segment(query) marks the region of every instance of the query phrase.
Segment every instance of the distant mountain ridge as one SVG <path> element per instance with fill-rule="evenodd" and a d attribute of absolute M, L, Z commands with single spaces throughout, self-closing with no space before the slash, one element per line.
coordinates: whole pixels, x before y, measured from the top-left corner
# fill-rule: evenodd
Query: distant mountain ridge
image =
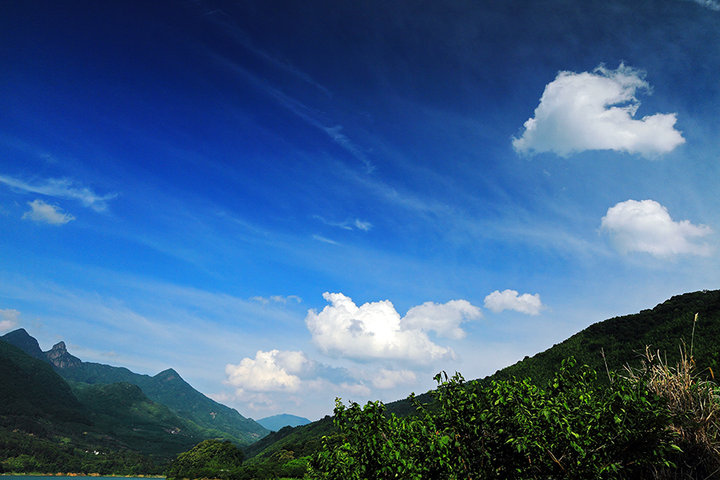
<path fill-rule="evenodd" d="M 70 384 L 60 376 L 48 361 L 31 356 L 18 347 L 0 339 L 0 471 L 31 472 L 140 473 L 162 473 L 165 464 L 200 441 L 215 436 L 191 421 L 180 417 L 166 407 L 150 400 L 137 386 L 126 383 L 95 385 L 74 382 Z"/>
<path fill-rule="evenodd" d="M 279 415 L 269 416 L 255 421 L 269 430 L 273 431 L 277 431 L 287 426 L 294 427 L 308 424 L 311 422 L 309 419 L 289 414 L 277 414 Z"/>
<path fill-rule="evenodd" d="M 215 432 L 216 436 L 232 440 L 241 445 L 248 445 L 268 434 L 269 430 L 253 420 L 244 417 L 236 410 L 214 401 L 192 387 L 173 369 L 168 369 L 153 376 L 144 375 L 135 373 L 126 368 L 90 362 L 84 362 L 69 353 L 64 342 L 57 343 L 48 352 L 42 352 L 37 341 L 22 328 L 3 335 L 0 339 L 19 348 L 32 357 L 44 360 L 52 365 L 57 373 L 67 380 L 89 384 L 111 384 L 121 382 L 136 385 L 152 401 L 166 406 L 176 414 L 191 421 L 198 426 Z"/>

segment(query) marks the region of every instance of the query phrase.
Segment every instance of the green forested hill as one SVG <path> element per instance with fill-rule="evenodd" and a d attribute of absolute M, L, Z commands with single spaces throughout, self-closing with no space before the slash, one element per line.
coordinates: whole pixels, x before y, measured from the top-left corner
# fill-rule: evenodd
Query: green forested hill
<path fill-rule="evenodd" d="M 166 407 L 148 399 L 139 387 L 128 383 L 119 383 L 94 385 L 74 383 L 73 390 L 80 402 L 87 408 L 95 431 L 100 432 L 103 437 L 113 439 L 113 446 L 122 449 L 130 449 L 159 459 L 170 459 L 204 439 L 212 437 L 212 432 L 208 432 L 185 419 L 179 417 Z"/>
<path fill-rule="evenodd" d="M 96 413 L 92 408 L 78 400 L 65 380 L 56 373 L 48 363 L 33 357 L 7 342 L 0 341 L 0 442 L 0 471 L 35 472 L 56 472 L 60 471 L 117 473 L 146 473 L 161 472 L 166 459 L 160 462 L 151 460 L 139 446 L 122 440 L 108 430 L 104 430 L 108 424 L 121 424 L 125 419 L 108 416 L 104 426 L 96 420 Z M 191 442 L 173 446 L 172 452 L 164 452 L 172 457 Z"/>
<path fill-rule="evenodd" d="M 214 431 L 216 436 L 232 440 L 241 445 L 248 445 L 267 434 L 268 430 L 255 422 L 242 416 L 235 410 L 214 401 L 196 390 L 190 385 L 173 369 L 169 369 L 152 376 L 138 374 L 124 368 L 89 362 L 81 362 L 78 366 L 57 369 L 58 373 L 69 380 L 91 384 L 105 384 L 123 382 L 137 385 L 152 401 L 165 405 L 178 415 L 191 421 L 202 428 Z"/>
<path fill-rule="evenodd" d="M 487 379 L 503 379 L 511 377 L 524 378 L 529 377 L 539 384 L 547 381 L 563 359 L 573 356 L 581 363 L 585 363 L 599 371 L 604 371 L 603 351 L 610 370 L 621 370 L 625 365 L 639 362 L 647 346 L 655 352 L 659 350 L 670 364 L 676 363 L 683 341 L 689 353 L 695 313 L 698 318 L 692 343 L 693 355 L 699 370 L 706 370 L 708 366 L 716 373 L 720 373 L 718 366 L 720 361 L 720 290 L 696 292 L 675 296 L 653 308 L 634 314 L 612 318 L 592 325 L 549 349 L 496 372 Z"/>
<path fill-rule="evenodd" d="M 148 473 L 161 473 L 170 461 L 202 440 L 220 437 L 236 439 L 232 435 L 220 430 L 199 425 L 162 404 L 151 400 L 138 385 L 126 382 L 92 384 L 65 379 L 57 373 L 74 368 L 53 368 L 46 358 L 41 360 L 2 340 L 9 338 L 34 351 L 38 343 L 23 331 L 0 339 L 0 471 L 33 472 L 50 472 L 65 471 L 127 474 Z M 154 377 L 137 375 L 125 369 L 117 369 L 118 375 L 132 379 L 143 378 L 150 392 L 167 397 L 175 396 L 180 402 L 187 402 L 223 416 L 223 410 L 183 381 L 175 371 L 168 370 Z M 78 367 L 86 366 L 106 374 L 103 380 L 112 381 L 113 367 L 94 364 L 84 364 L 67 353 L 61 341 L 53 348 L 54 360 L 63 365 Z M 234 410 L 219 406 L 239 416 Z M 223 427 L 221 421 L 214 426 Z"/>
<path fill-rule="evenodd" d="M 0 341 L 0 409 L 0 415 L 5 424 L 13 419 L 23 416 L 51 421 L 71 421 L 88 423 L 89 419 L 84 408 L 72 393 L 68 384 L 54 372 L 50 365 L 43 361 L 28 355 L 18 348 L 4 341 Z"/>
<path fill-rule="evenodd" d="M 209 398 L 193 388 L 174 369 L 168 369 L 153 376 L 134 373 L 127 368 L 82 361 L 68 353 L 64 342 L 60 342 L 47 352 L 42 352 L 37 341 L 23 329 L 18 329 L 5 335 L 0 338 L 22 349 L 28 354 L 37 358 L 42 358 L 51 363 L 62 377 L 70 381 L 101 385 L 122 382 L 137 385 L 150 400 L 166 406 L 176 414 L 206 431 L 205 438 L 218 437 L 229 439 L 241 445 L 248 445 L 261 438 L 270 431 L 252 420 L 244 417 L 238 412 Z"/>
<path fill-rule="evenodd" d="M 609 370 L 622 370 L 625 365 L 639 362 L 646 346 L 662 352 L 670 363 L 677 361 L 683 340 L 689 354 L 694 316 L 698 314 L 694 340 L 692 344 L 693 356 L 700 371 L 709 373 L 708 366 L 715 374 L 720 375 L 720 290 L 689 293 L 676 296 L 650 309 L 633 314 L 613 318 L 596 323 L 551 348 L 503 369 L 479 381 L 486 382 L 492 379 L 521 378 L 531 378 L 533 382 L 542 385 L 553 376 L 564 359 L 574 356 L 580 364 L 587 364 L 599 372 L 605 371 L 605 363 L 600 351 L 604 351 Z M 308 455 L 319 445 L 320 437 L 332 431 L 333 426 L 330 417 L 301 427 L 287 427 L 273 433 L 245 450 L 247 456 L 258 465 L 264 464 L 267 470 L 272 470 L 271 463 L 275 457 L 275 467 L 282 464 L 289 450 L 295 456 Z M 404 399 L 387 404 L 387 412 L 401 416 L 409 415 L 415 411 L 411 401 Z M 429 392 L 416 397 L 422 404 L 432 401 L 432 396 Z"/>

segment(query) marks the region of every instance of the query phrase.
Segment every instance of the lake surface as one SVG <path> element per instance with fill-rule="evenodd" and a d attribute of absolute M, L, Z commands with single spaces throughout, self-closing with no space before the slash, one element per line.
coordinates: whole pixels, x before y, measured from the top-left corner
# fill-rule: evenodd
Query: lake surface
<path fill-rule="evenodd" d="M 0 480 L 76 480 L 80 479 L 89 480 L 143 480 L 164 479 L 164 477 L 134 477 L 112 476 L 53 476 L 31 475 L 0 475 Z"/>

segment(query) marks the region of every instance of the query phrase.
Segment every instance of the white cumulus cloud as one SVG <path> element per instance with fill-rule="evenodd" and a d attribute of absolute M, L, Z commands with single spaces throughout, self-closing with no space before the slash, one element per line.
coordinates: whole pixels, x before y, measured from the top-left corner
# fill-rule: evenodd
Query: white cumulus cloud
<path fill-rule="evenodd" d="M 457 300 L 444 305 L 427 304 L 421 305 L 415 313 L 402 318 L 389 300 L 368 303 L 358 306 L 348 297 L 340 293 L 326 293 L 322 295 L 330 304 L 318 313 L 311 309 L 306 316 L 306 323 L 315 343 L 323 351 L 331 355 L 359 360 L 383 359 L 388 360 L 397 360 L 420 364 L 426 364 L 438 359 L 453 356 L 453 352 L 450 348 L 437 345 L 428 337 L 427 332 L 431 331 L 456 338 L 462 336 L 457 325 L 464 320 L 479 317 L 476 308 Z"/>
<path fill-rule="evenodd" d="M 507 310 L 512 310 L 531 315 L 538 315 L 543 307 L 539 294 L 532 294 L 526 293 L 521 295 L 515 290 L 507 289 L 501 292 L 497 290 L 486 296 L 484 300 L 484 306 L 490 310 L 497 313 Z"/>
<path fill-rule="evenodd" d="M 30 207 L 30 210 L 24 213 L 22 218 L 40 223 L 47 223 L 53 225 L 62 225 L 76 219 L 73 215 L 67 213 L 63 213 L 62 209 L 58 206 L 47 203 L 39 199 L 27 203 Z"/>
<path fill-rule="evenodd" d="M 614 150 L 650 156 L 669 152 L 686 141 L 675 127 L 676 113 L 648 115 L 640 119 L 633 118 L 640 104 L 636 96 L 637 91 L 649 91 L 650 87 L 640 71 L 622 64 L 615 70 L 610 70 L 601 65 L 592 72 L 577 73 L 565 71 L 560 72 L 555 79 L 545 87 L 534 117 L 524 123 L 524 133 L 518 138 L 513 138 L 512 143 L 516 151 L 522 153 L 553 152 L 561 156 L 588 150 Z"/>
<path fill-rule="evenodd" d="M 421 305 L 413 307 L 409 310 L 403 320 L 405 328 L 412 329 L 417 329 L 436 332 L 440 336 L 456 339 L 460 339 L 465 337 L 465 331 L 460 328 L 461 323 L 467 320 L 481 318 L 482 314 L 479 308 L 473 305 L 466 300 L 452 300 L 444 304 L 440 304 L 432 302 L 426 302 Z"/>
<path fill-rule="evenodd" d="M 655 201 L 650 199 L 641 201 L 631 200 L 621 202 L 610 208 L 601 221 L 601 229 L 608 233 L 619 250 L 624 253 L 631 252 L 644 252 L 659 257 L 665 257 L 680 254 L 709 255 L 712 248 L 708 245 L 697 240 L 712 233 L 711 227 L 703 225 L 694 225 L 687 220 L 673 221 L 666 207 Z"/>
<path fill-rule="evenodd" d="M 246 357 L 237 365 L 228 364 L 225 369 L 228 379 L 228 383 L 243 391 L 263 392 L 282 391 L 294 392 L 300 388 L 301 380 L 298 375 L 311 363 L 303 352 L 272 350 L 270 351 L 258 351 L 254 359 Z"/>
<path fill-rule="evenodd" d="M 19 311 L 12 309 L 0 309 L 0 332 L 7 330 L 13 329 L 18 325 L 20 313 Z"/>

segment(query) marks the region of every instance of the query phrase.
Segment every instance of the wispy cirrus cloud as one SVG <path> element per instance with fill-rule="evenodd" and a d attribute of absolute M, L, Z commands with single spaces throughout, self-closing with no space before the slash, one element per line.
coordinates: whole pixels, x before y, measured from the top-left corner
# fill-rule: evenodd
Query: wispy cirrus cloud
<path fill-rule="evenodd" d="M 106 211 L 108 207 L 108 201 L 118 197 L 115 193 L 100 195 L 96 193 L 89 188 L 77 185 L 76 182 L 66 178 L 55 178 L 45 179 L 38 182 L 27 181 L 5 175 L 0 175 L 0 182 L 13 189 L 25 192 L 38 194 L 56 198 L 62 198 L 75 200 L 80 202 L 84 206 L 98 212 Z"/>
<path fill-rule="evenodd" d="M 286 58 L 259 47 L 255 42 L 253 42 L 247 32 L 237 25 L 236 21 L 222 9 L 217 8 L 204 13 L 204 16 L 223 28 L 226 34 L 246 50 L 278 70 L 281 71 L 314 87 L 329 97 L 333 95 L 326 87 L 315 80 L 306 72 L 300 69 L 294 65 Z"/>
<path fill-rule="evenodd" d="M 372 229 L 373 225 L 370 221 L 364 221 L 357 218 L 353 220 L 346 220 L 341 222 L 331 221 L 319 215 L 315 215 L 312 217 L 329 226 L 340 228 L 346 230 L 359 230 L 367 232 Z"/>
<path fill-rule="evenodd" d="M 334 143 L 363 164 L 367 173 L 371 173 L 375 170 L 375 166 L 361 148 L 343 132 L 343 126 L 322 118 L 322 116 L 302 102 L 278 89 L 271 86 L 263 79 L 229 59 L 220 55 L 212 54 L 213 58 L 221 65 L 235 73 L 240 75 L 258 89 L 274 99 L 278 104 L 298 117 L 307 124 L 321 131 Z"/>
<path fill-rule="evenodd" d="M 674 128 L 677 119 L 675 113 L 650 115 L 639 119 L 633 118 L 640 105 L 635 93 L 639 91 L 650 91 L 650 85 L 645 81 L 643 72 L 621 64 L 615 71 L 600 65 L 592 72 L 577 72 L 561 71 L 554 80 L 546 86 L 534 115 L 524 123 L 524 131 L 519 138 L 513 138 L 512 145 L 518 153 L 553 152 L 561 156 L 588 150 L 614 150 L 650 156 L 669 152 L 685 141 L 680 132 Z"/>
<path fill-rule="evenodd" d="M 709 255 L 712 250 L 711 246 L 698 240 L 711 234 L 713 229 L 705 225 L 694 225 L 687 220 L 677 221 L 672 219 L 666 207 L 655 201 L 647 199 L 642 201 L 628 200 L 617 204 L 609 209 L 601 221 L 601 229 L 610 235 L 615 246 L 623 253 L 634 252 L 645 252 L 657 257 L 667 257 L 680 254 L 701 255 Z"/>
<path fill-rule="evenodd" d="M 267 305 L 271 303 L 282 304 L 286 304 L 289 302 L 302 303 L 302 298 L 296 295 L 290 295 L 286 296 L 280 295 L 273 295 L 268 297 L 258 296 L 254 296 L 250 298 L 252 300 L 262 304 Z"/>
<path fill-rule="evenodd" d="M 720 11 L 720 2 L 716 0 L 688 0 L 715 11 Z"/>
<path fill-rule="evenodd" d="M 30 206 L 30 210 L 24 213 L 22 217 L 24 219 L 33 221 L 39 223 L 45 223 L 58 226 L 66 224 L 76 219 L 72 214 L 64 213 L 60 207 L 56 205 L 49 204 L 39 199 L 27 203 Z"/>
<path fill-rule="evenodd" d="M 332 245 L 340 245 L 340 243 L 336 241 L 320 235 L 316 234 L 312 236 L 313 239 L 323 243 L 326 243 Z"/>

